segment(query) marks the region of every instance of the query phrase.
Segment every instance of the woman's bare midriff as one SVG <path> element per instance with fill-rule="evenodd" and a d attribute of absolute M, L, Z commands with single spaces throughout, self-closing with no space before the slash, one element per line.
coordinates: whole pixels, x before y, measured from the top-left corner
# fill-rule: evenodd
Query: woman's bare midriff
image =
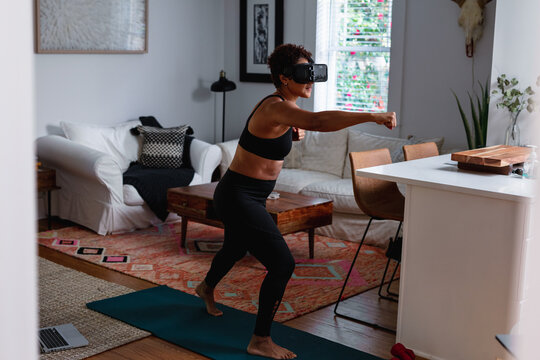
<path fill-rule="evenodd" d="M 240 146 L 238 146 L 234 157 L 229 167 L 233 171 L 243 175 L 262 180 L 273 180 L 277 179 L 283 164 L 283 160 L 272 160 L 261 157 L 247 151 Z"/>

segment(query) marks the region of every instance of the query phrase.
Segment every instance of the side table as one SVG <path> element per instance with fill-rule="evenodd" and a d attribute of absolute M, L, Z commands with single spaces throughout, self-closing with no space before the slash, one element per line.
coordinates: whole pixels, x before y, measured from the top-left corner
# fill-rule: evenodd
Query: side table
<path fill-rule="evenodd" d="M 47 192 L 47 211 L 48 229 L 51 230 L 51 191 L 61 188 L 56 185 L 56 173 L 54 169 L 47 168 L 43 167 L 37 167 L 37 192 Z"/>

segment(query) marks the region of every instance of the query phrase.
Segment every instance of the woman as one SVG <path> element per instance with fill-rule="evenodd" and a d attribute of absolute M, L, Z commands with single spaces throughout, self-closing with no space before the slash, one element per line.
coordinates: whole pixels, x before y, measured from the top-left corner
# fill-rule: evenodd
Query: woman
<path fill-rule="evenodd" d="M 204 281 L 198 285 L 196 292 L 205 302 L 208 313 L 215 316 L 223 315 L 214 302 L 214 288 L 239 259 L 248 252 L 266 267 L 267 274 L 260 288 L 258 312 L 253 335 L 247 349 L 248 353 L 276 359 L 291 359 L 297 357 L 294 353 L 273 343 L 270 334 L 271 323 L 280 303 L 287 284 L 294 270 L 295 262 L 286 243 L 265 207 L 267 198 L 273 189 L 283 164 L 283 160 L 292 147 L 292 128 L 326 132 L 339 130 L 346 127 L 367 122 L 375 122 L 391 129 L 396 126 L 395 113 L 357 113 L 337 111 L 312 112 L 300 109 L 296 104 L 298 97 L 309 98 L 312 91 L 313 83 L 300 83 L 283 74 L 285 67 L 307 63 L 312 54 L 301 46 L 285 44 L 275 48 L 268 61 L 276 91 L 259 102 L 248 119 L 242 134 L 233 161 L 215 189 L 214 204 L 217 214 L 223 222 L 225 230 L 223 247 L 216 255 Z"/>

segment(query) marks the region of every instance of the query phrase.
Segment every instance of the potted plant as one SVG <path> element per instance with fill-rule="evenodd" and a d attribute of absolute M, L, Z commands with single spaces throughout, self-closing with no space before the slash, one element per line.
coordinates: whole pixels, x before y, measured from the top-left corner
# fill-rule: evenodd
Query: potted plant
<path fill-rule="evenodd" d="M 488 118 L 490 98 L 488 88 L 488 83 L 487 79 L 484 86 L 479 82 L 478 82 L 480 89 L 480 95 L 473 92 L 474 97 L 468 92 L 469 103 L 472 121 L 472 126 L 474 130 L 474 137 L 471 131 L 471 124 L 455 92 L 453 90 L 452 92 L 456 100 L 466 134 L 469 149 L 473 149 L 487 146 L 486 145 Z"/>
<path fill-rule="evenodd" d="M 505 137 L 505 144 L 508 145 L 520 146 L 520 133 L 517 121 L 520 113 L 525 109 L 530 113 L 534 112 L 536 105 L 533 96 L 535 93 L 530 85 L 523 91 L 518 88 L 519 81 L 515 77 L 511 79 L 507 78 L 506 74 L 501 74 L 497 79 L 497 89 L 492 91 L 492 95 L 501 95 L 497 103 L 497 108 L 506 108 L 510 114 L 511 121 L 506 130 Z M 536 82 L 536 86 L 540 86 L 540 75 Z"/>

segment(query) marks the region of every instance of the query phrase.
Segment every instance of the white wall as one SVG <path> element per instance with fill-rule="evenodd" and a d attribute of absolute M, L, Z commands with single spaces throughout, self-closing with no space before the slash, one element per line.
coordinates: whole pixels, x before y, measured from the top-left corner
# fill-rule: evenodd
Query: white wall
<path fill-rule="evenodd" d="M 403 38 L 404 43 L 394 45 L 403 47 L 403 67 L 401 97 L 401 107 L 398 132 L 388 133 L 389 136 L 406 136 L 412 134 L 425 137 L 445 136 L 447 148 L 466 148 L 465 134 L 451 89 L 464 97 L 472 88 L 473 61 L 475 78 L 485 83 L 491 72 L 491 53 L 495 12 L 493 3 L 486 5 L 484 36 L 477 46 L 474 59 L 466 58 L 464 33 L 457 23 L 459 8 L 453 1 L 408 0 L 405 7 L 405 32 L 395 39 Z M 229 79 L 237 82 L 237 90 L 227 94 L 227 117 L 228 139 L 238 137 L 253 106 L 259 99 L 273 91 L 273 84 L 259 83 L 239 82 L 239 16 L 238 1 L 226 0 L 225 12 L 226 42 L 225 63 Z M 316 0 L 285 0 L 284 31 L 284 41 L 301 44 L 315 52 Z M 309 110 L 313 109 L 311 100 L 298 104 L 302 107 Z"/>
<path fill-rule="evenodd" d="M 37 136 L 60 131 L 57 127 L 61 120 L 90 123 L 113 124 L 143 115 L 155 115 L 164 126 L 188 123 L 195 129 L 196 136 L 211 143 L 221 138 L 222 93 L 210 93 L 209 86 L 218 79 L 219 70 L 224 69 L 228 78 L 237 84 L 237 90 L 227 93 L 226 124 L 226 140 L 238 137 L 252 108 L 257 101 L 274 90 L 272 83 L 239 82 L 239 0 L 192 0 L 186 1 L 160 0 L 150 2 L 149 17 L 149 53 L 142 55 L 62 55 L 36 54 L 37 122 Z M 454 89 L 463 100 L 472 87 L 473 61 L 475 78 L 484 82 L 490 74 L 495 1 L 487 5 L 484 37 L 477 46 L 474 60 L 465 57 L 463 30 L 456 25 L 460 8 L 452 1 L 410 0 L 405 2 L 405 30 L 398 38 L 403 37 L 403 46 L 402 81 L 401 89 L 392 93 L 401 96 L 401 108 L 399 114 L 399 129 L 387 135 L 404 136 L 412 134 L 425 137 L 445 136 L 447 148 L 466 147 L 465 133 L 450 89 Z M 301 44 L 315 52 L 316 0 L 284 0 L 284 41 Z M 299 100 L 300 107 L 313 110 L 313 100 Z"/>
<path fill-rule="evenodd" d="M 497 10 L 494 40 L 492 78 L 495 82 L 496 77 L 504 73 L 519 80 L 522 89 L 531 84 L 539 95 L 540 89 L 536 88 L 536 80 L 540 73 L 540 48 L 538 40 L 540 36 L 540 26 L 537 18 L 540 13 L 540 2 L 536 0 L 519 0 L 511 2 L 498 0 L 497 5 Z M 527 256 L 517 260 L 524 268 L 524 277 L 520 280 L 525 281 L 524 292 L 517 295 L 523 297 L 520 323 L 512 330 L 517 333 L 525 334 L 525 341 L 519 359 L 538 359 L 538 320 L 540 316 L 540 284 L 538 280 L 537 260 L 540 255 L 540 222 L 534 221 L 540 213 L 540 202 L 536 201 L 535 212 L 530 218 L 533 223 L 534 228 L 523 252 Z M 492 145 L 503 143 L 505 130 L 509 123 L 509 116 L 507 110 L 495 108 L 496 99 L 492 99 L 490 106 L 490 125 L 488 135 L 488 143 Z M 540 126 L 540 113 L 538 109 L 533 113 L 521 112 L 518 122 L 520 127 L 522 144 L 539 144 Z M 539 184 L 537 179 L 537 189 Z"/>
<path fill-rule="evenodd" d="M 2 55 L 0 59 L 0 105 L 6 120 L 2 123 L 5 135 L 0 143 L 0 165 L 3 170 L 0 179 L 0 226 L 2 230 L 0 241 L 0 271 L 2 275 L 0 305 L 0 359 L 26 359 L 30 360 L 38 358 L 37 326 L 36 248 L 35 233 L 36 224 L 35 209 L 35 164 L 33 144 L 34 134 L 34 113 L 32 27 L 32 2 L 28 1 L 0 2 L 0 42 L 2 46 Z"/>
<path fill-rule="evenodd" d="M 403 75 L 401 129 L 402 137 L 412 134 L 424 137 L 445 136 L 445 148 L 467 148 L 466 136 L 454 97 L 450 90 L 454 90 L 464 105 L 467 98 L 467 91 L 472 92 L 473 65 L 475 80 L 484 83 L 490 74 L 495 7 L 493 2 L 488 4 L 485 9 L 484 35 L 476 47 L 474 58 L 467 58 L 465 54 L 465 40 L 464 33 L 457 23 L 460 8 L 453 1 L 414 0 L 407 1 Z"/>
<path fill-rule="evenodd" d="M 240 18 L 239 13 L 240 9 L 238 0 L 225 0 L 225 68 L 228 78 L 236 83 L 237 90 L 227 93 L 226 108 L 226 140 L 238 138 L 251 111 L 258 101 L 275 90 L 272 83 L 239 82 L 240 70 Z M 314 53 L 315 46 L 316 12 L 316 0 L 284 0 L 284 43 L 291 43 L 302 44 L 309 50 Z M 298 105 L 307 109 L 313 109 L 313 99 L 306 100 L 300 99 Z"/>
<path fill-rule="evenodd" d="M 540 26 L 537 18 L 540 13 L 540 2 L 536 0 L 517 0 L 516 2 L 502 1 L 497 1 L 497 10 L 495 34 L 493 50 L 493 59 L 492 76 L 493 88 L 496 88 L 496 77 L 504 73 L 510 78 L 515 77 L 519 80 L 519 88 L 523 90 L 528 86 L 532 86 L 536 92 L 540 94 L 540 88 L 536 87 L 536 81 L 540 73 L 540 48 L 538 44 L 540 37 Z M 504 137 L 506 128 L 510 122 L 509 113 L 506 109 L 496 109 L 496 103 L 499 97 L 493 96 L 490 104 L 488 144 L 499 144 L 504 143 Z M 524 110 L 520 115 L 518 121 L 521 133 L 522 144 L 529 144 L 535 142 L 531 135 L 538 133 L 532 128 L 537 125 L 540 116 L 538 110 L 531 114 Z M 540 96 L 536 98 L 540 103 Z"/>
<path fill-rule="evenodd" d="M 222 0 L 159 0 L 149 2 L 149 38 L 147 54 L 128 55 L 108 54 L 36 54 L 35 59 L 36 66 L 37 116 L 37 136 L 59 131 L 57 127 L 60 121 L 66 121 L 101 124 L 114 124 L 146 115 L 153 115 L 165 126 L 188 124 L 192 126 L 198 138 L 213 142 L 216 111 L 215 95 L 209 91 L 211 83 L 217 80 L 223 64 L 223 31 L 224 21 Z"/>

